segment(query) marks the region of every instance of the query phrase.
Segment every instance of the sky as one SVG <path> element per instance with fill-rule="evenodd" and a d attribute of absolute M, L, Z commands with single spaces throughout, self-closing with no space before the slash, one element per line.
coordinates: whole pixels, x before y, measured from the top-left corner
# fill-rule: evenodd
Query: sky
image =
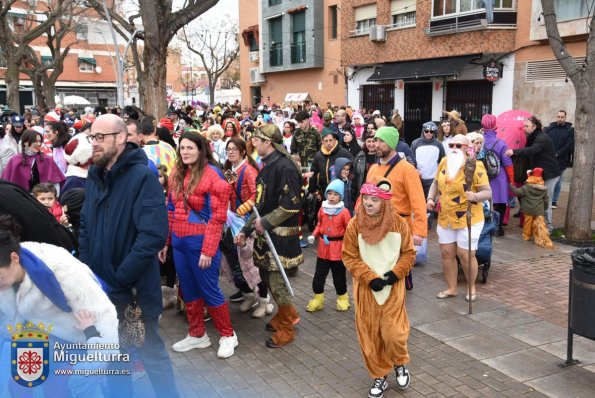
<path fill-rule="evenodd" d="M 205 13 L 199 18 L 206 18 L 210 20 L 215 19 L 220 19 L 223 15 L 228 14 L 232 19 L 236 20 L 239 18 L 239 14 L 238 9 L 239 9 L 238 0 L 219 0 L 219 2 Z M 174 8 L 183 6 L 184 0 L 174 0 Z"/>

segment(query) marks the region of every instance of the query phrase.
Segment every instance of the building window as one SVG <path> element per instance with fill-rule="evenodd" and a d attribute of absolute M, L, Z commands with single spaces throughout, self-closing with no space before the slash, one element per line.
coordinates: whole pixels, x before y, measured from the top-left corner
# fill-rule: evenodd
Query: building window
<path fill-rule="evenodd" d="M 361 6 L 355 8 L 355 19 L 356 23 L 355 30 L 354 34 L 367 34 L 371 26 L 376 26 L 376 19 L 377 13 L 376 4 L 371 4 L 369 5 Z"/>
<path fill-rule="evenodd" d="M 80 22 L 76 24 L 75 28 L 76 34 L 76 38 L 79 40 L 87 40 L 88 34 L 88 27 L 87 23 L 83 22 Z"/>
<path fill-rule="evenodd" d="M 41 61 L 42 65 L 49 65 L 53 63 L 53 57 L 51 56 L 41 56 Z"/>
<path fill-rule="evenodd" d="M 485 1 L 493 1 L 494 9 L 515 9 L 515 0 L 432 0 L 433 10 L 432 17 L 439 17 L 451 14 L 472 12 L 485 9 L 484 4 Z M 569 3 L 574 3 L 574 0 L 553 0 L 555 1 Z M 581 2 L 585 2 L 588 0 L 578 0 Z"/>
<path fill-rule="evenodd" d="M 338 12 L 337 5 L 334 5 L 329 7 L 329 15 L 330 35 L 329 39 L 336 39 L 337 37 L 338 14 Z"/>
<path fill-rule="evenodd" d="M 495 0 L 494 8 L 502 8 L 511 9 L 515 8 L 514 0 Z"/>
<path fill-rule="evenodd" d="M 4 50 L 0 48 L 0 68 L 5 68 L 7 67 L 6 62 L 4 55 Z"/>
<path fill-rule="evenodd" d="M 306 53 L 305 30 L 305 11 L 292 14 L 292 32 L 291 55 L 291 63 L 302 63 L 306 62 Z"/>
<path fill-rule="evenodd" d="M 589 16 L 589 10 L 588 3 L 592 3 L 592 1 L 586 0 L 554 0 L 555 11 L 557 17 L 557 21 L 560 21 L 576 19 L 587 17 Z"/>
<path fill-rule="evenodd" d="M 391 12 L 392 20 L 391 27 L 395 28 L 416 27 L 416 0 L 391 0 Z"/>
<path fill-rule="evenodd" d="M 283 59 L 282 36 L 282 18 L 278 17 L 269 21 L 270 35 L 270 67 L 283 65 Z"/>
<path fill-rule="evenodd" d="M 79 71 L 84 72 L 94 72 L 95 70 L 96 63 L 95 59 L 91 58 L 79 58 Z"/>
<path fill-rule="evenodd" d="M 282 0 L 269 0 L 269 6 L 272 6 L 281 4 Z"/>
<path fill-rule="evenodd" d="M 250 51 L 258 51 L 259 49 L 258 41 L 257 41 L 255 36 L 254 33 L 251 32 L 248 36 L 249 47 Z"/>

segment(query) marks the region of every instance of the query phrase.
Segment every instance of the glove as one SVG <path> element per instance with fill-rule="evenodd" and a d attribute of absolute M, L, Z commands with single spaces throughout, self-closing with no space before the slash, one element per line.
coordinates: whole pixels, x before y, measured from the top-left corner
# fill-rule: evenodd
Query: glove
<path fill-rule="evenodd" d="M 323 239 L 325 243 L 325 245 L 329 245 L 330 243 L 328 239 L 328 236 L 327 235 L 323 235 Z"/>
<path fill-rule="evenodd" d="M 389 271 L 384 274 L 386 285 L 392 285 L 396 282 L 398 281 L 398 277 L 396 275 L 393 271 Z"/>
<path fill-rule="evenodd" d="M 311 235 L 309 236 L 308 236 L 307 240 L 310 245 L 313 245 L 315 242 L 315 238 L 316 240 L 315 236 Z"/>
<path fill-rule="evenodd" d="M 370 287 L 373 291 L 378 292 L 382 290 L 386 285 L 386 281 L 384 279 L 378 278 L 374 278 L 369 284 Z"/>
<path fill-rule="evenodd" d="M 250 199 L 249 200 L 245 202 L 238 207 L 236 211 L 236 214 L 239 216 L 243 216 L 250 211 L 251 211 L 253 206 L 254 206 L 254 202 Z"/>

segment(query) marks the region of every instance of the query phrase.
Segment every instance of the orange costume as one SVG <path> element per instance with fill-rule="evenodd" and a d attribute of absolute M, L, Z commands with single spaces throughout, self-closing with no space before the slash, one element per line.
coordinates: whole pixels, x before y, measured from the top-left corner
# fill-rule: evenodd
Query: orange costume
<path fill-rule="evenodd" d="M 394 366 L 407 364 L 410 360 L 407 345 L 410 327 L 405 305 L 405 277 L 413 267 L 416 255 L 412 241 L 410 231 L 405 219 L 395 214 L 391 219 L 382 215 L 378 216 L 389 220 L 385 228 L 384 237 L 380 236 L 383 232 L 374 228 L 368 230 L 368 236 L 375 235 L 379 241 L 373 244 L 367 243 L 357 218 L 362 216 L 362 206 L 360 202 L 356 215 L 350 222 L 344 235 L 343 248 L 343 261 L 353 278 L 353 297 L 355 304 L 355 321 L 358 338 L 366 365 L 370 375 L 374 378 L 385 377 Z M 369 285 L 372 280 L 383 277 L 390 270 L 399 278 L 394 284 L 385 286 L 378 292 L 373 291 Z M 392 211 L 390 204 L 386 201 L 385 211 Z M 394 251 L 398 246 L 400 250 Z M 416 172 L 417 182 L 419 178 Z"/>
<path fill-rule="evenodd" d="M 393 209 L 396 213 L 405 218 L 413 234 L 422 237 L 427 237 L 427 214 L 426 203 L 420 177 L 415 167 L 405 160 L 399 160 L 388 175 L 384 177 L 391 164 L 378 164 L 372 165 L 367 175 L 367 181 L 373 181 L 373 179 L 386 178 L 392 186 L 392 197 L 391 201 Z M 393 158 L 389 163 L 395 159 Z"/>

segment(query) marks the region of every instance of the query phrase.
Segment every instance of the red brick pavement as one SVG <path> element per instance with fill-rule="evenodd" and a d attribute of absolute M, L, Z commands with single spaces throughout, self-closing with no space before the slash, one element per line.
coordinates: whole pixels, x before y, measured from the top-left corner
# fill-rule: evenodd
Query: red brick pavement
<path fill-rule="evenodd" d="M 565 253 L 518 262 L 505 263 L 491 268 L 488 282 L 481 287 L 482 296 L 489 297 L 503 302 L 512 307 L 526 312 L 563 327 L 567 327 L 568 303 L 568 287 L 569 271 L 571 267 L 571 260 L 570 255 Z"/>

